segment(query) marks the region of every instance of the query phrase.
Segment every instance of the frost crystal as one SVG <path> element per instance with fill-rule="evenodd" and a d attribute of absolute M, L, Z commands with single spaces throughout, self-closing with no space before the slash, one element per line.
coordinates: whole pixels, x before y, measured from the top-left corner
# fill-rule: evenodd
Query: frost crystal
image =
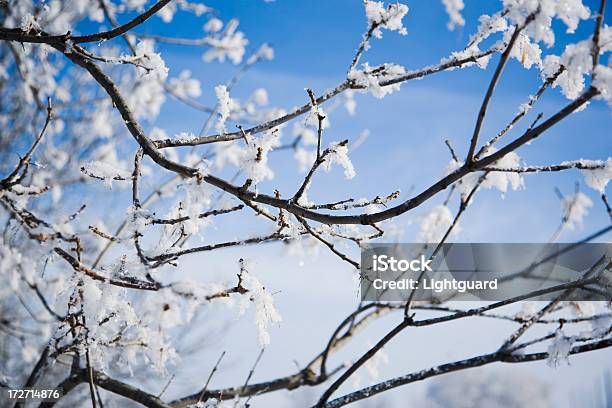
<path fill-rule="evenodd" d="M 476 34 L 470 36 L 470 41 L 467 47 L 461 51 L 457 51 L 452 53 L 450 58 L 443 58 L 440 63 L 447 63 L 452 61 L 468 59 L 482 52 L 479 47 L 480 43 L 496 32 L 506 31 L 508 28 L 507 20 L 498 13 L 492 16 L 484 15 L 480 16 L 479 21 L 480 22 L 478 30 Z M 467 67 L 476 64 L 482 69 L 486 68 L 491 57 L 491 55 L 481 57 L 475 62 L 469 61 L 461 65 L 461 67 Z"/>
<path fill-rule="evenodd" d="M 524 187 L 524 180 L 521 174 L 513 172 L 491 172 L 486 178 L 482 185 L 483 188 L 497 188 L 501 193 L 506 193 L 509 185 L 514 191 Z M 507 168 L 513 168 L 520 167 L 521 163 L 520 157 L 515 152 L 510 152 L 493 164 L 494 167 Z M 486 153 L 491 154 L 498 150 L 490 146 Z"/>
<path fill-rule="evenodd" d="M 243 164 L 243 169 L 247 178 L 251 180 L 255 184 L 267 179 L 272 179 L 275 175 L 268 165 L 268 153 L 280 144 L 279 138 L 277 132 L 271 132 L 259 138 L 251 139 L 245 151 L 245 158 L 242 160 Z"/>
<path fill-rule="evenodd" d="M 225 125 L 225 121 L 229 118 L 231 110 L 233 106 L 233 102 L 228 93 L 226 86 L 222 85 L 219 85 L 214 88 L 215 92 L 218 102 L 217 102 L 219 118 L 216 127 L 218 133 L 222 134 L 226 132 Z"/>
<path fill-rule="evenodd" d="M 610 327 L 612 327 L 612 317 L 604 315 L 592 320 L 590 324 L 591 324 L 591 335 L 595 337 L 602 337 L 609 333 Z"/>
<path fill-rule="evenodd" d="M 401 35 L 406 35 L 407 31 L 403 25 L 402 20 L 409 10 L 407 6 L 399 3 L 391 4 L 385 8 L 384 3 L 382 2 L 366 0 L 365 3 L 365 11 L 369 26 L 375 25 L 379 25 L 391 31 L 398 31 Z M 374 30 L 373 35 L 377 38 L 382 38 L 382 33 L 379 28 Z"/>
<path fill-rule="evenodd" d="M 442 0 L 443 3 L 449 16 L 449 21 L 447 25 L 449 30 L 454 30 L 456 26 L 465 26 L 465 21 L 461 14 L 461 10 L 465 7 L 463 0 Z"/>
<path fill-rule="evenodd" d="M 372 93 L 375 97 L 380 99 L 387 95 L 399 90 L 401 82 L 384 86 L 381 86 L 380 83 L 391 80 L 406 74 L 405 68 L 396 64 L 384 64 L 378 67 L 371 68 L 367 62 L 362 65 L 363 70 L 353 69 L 348 73 L 348 79 L 352 81 L 357 85 Z"/>
<path fill-rule="evenodd" d="M 103 162 L 97 161 L 93 161 L 86 164 L 82 167 L 82 171 L 91 176 L 105 181 L 105 183 L 108 188 L 112 188 L 113 180 L 124 179 L 131 179 L 131 175 L 129 171 L 119 168 L 115 165 Z"/>
<path fill-rule="evenodd" d="M 437 205 L 429 212 L 418 217 L 418 221 L 420 226 L 415 242 L 430 243 L 438 242 L 443 236 L 451 225 L 453 220 L 453 217 L 449 208 L 444 205 Z M 458 225 L 453 229 L 453 234 L 457 234 L 459 231 Z"/>
<path fill-rule="evenodd" d="M 604 167 L 600 169 L 586 170 L 582 170 L 583 175 L 585 179 L 585 183 L 591 188 L 597 191 L 602 194 L 605 192 L 606 186 L 612 177 L 612 158 L 608 158 L 604 165 Z M 581 162 L 584 164 L 600 164 L 603 163 L 599 161 L 583 160 Z"/>
<path fill-rule="evenodd" d="M 577 27 L 579 21 L 587 19 L 590 15 L 589 9 L 583 5 L 581 0 L 503 0 L 504 8 L 508 10 L 508 16 L 511 21 L 520 26 L 524 24 L 527 18 L 532 15 L 535 15 L 534 21 L 526 27 L 525 32 L 536 42 L 542 41 L 549 46 L 554 45 L 555 37 L 551 26 L 553 18 L 558 18 L 562 20 L 567 27 L 567 32 L 572 33 Z"/>
<path fill-rule="evenodd" d="M 517 59 L 527 70 L 534 65 L 541 67 L 542 63 L 541 56 L 542 51 L 541 50 L 537 43 L 531 42 L 529 37 L 523 33 L 520 33 L 511 51 L 510 56 Z M 509 41 L 512 34 L 508 31 L 507 31 L 504 37 L 505 41 Z"/>
<path fill-rule="evenodd" d="M 561 206 L 563 211 L 566 228 L 570 230 L 574 229 L 576 225 L 582 225 L 584 217 L 588 214 L 588 210 L 593 204 L 592 200 L 582 192 L 579 192 L 573 196 L 565 197 L 561 202 Z"/>
<path fill-rule="evenodd" d="M 245 52 L 245 48 L 248 44 L 248 40 L 244 36 L 243 32 L 236 31 L 238 26 L 238 20 L 232 18 L 228 23 L 221 37 L 207 37 L 207 43 L 212 47 L 202 55 L 202 59 L 207 63 L 216 59 L 220 62 L 225 62 L 226 58 L 235 64 L 239 64 L 241 62 Z"/>
<path fill-rule="evenodd" d="M 240 309 L 239 314 L 242 315 L 250 307 L 251 303 L 255 303 L 255 322 L 258 332 L 258 339 L 261 346 L 264 347 L 270 344 L 270 336 L 268 332 L 268 325 L 276 323 L 280 323 L 282 319 L 275 306 L 272 296 L 255 276 L 248 272 L 245 266 L 241 272 L 242 285 L 247 289 L 250 296 L 243 296 L 240 303 Z"/>
<path fill-rule="evenodd" d="M 507 192 L 509 185 L 514 191 L 524 187 L 524 180 L 520 173 L 512 172 L 495 171 L 488 174 L 485 179 L 480 185 L 480 188 L 486 188 L 488 189 L 495 188 L 503 194 Z M 477 184 L 482 174 L 473 173 L 469 173 L 455 183 L 458 192 L 465 198 L 469 194 Z M 520 157 L 515 152 L 510 152 L 490 166 L 503 169 L 508 169 L 520 167 L 521 163 Z M 451 174 L 463 166 L 463 162 L 457 162 L 453 160 L 448 165 L 445 171 L 444 175 Z M 494 153 L 497 149 L 491 146 L 485 152 L 484 156 Z"/>
<path fill-rule="evenodd" d="M 198 217 L 200 213 L 210 205 L 211 201 L 212 190 L 209 185 L 202 183 L 198 183 L 197 180 L 192 179 L 186 183 L 186 197 L 184 201 L 183 208 L 184 213 L 182 215 L 188 216 L 189 220 L 183 223 L 186 233 L 191 234 L 197 233 L 201 227 L 211 222 L 205 218 L 203 219 Z"/>
<path fill-rule="evenodd" d="M 169 80 L 169 86 L 176 95 L 183 98 L 188 97 L 196 98 L 200 96 L 201 92 L 200 81 L 191 77 L 191 70 L 184 70 L 180 73 L 178 78 L 173 78 Z"/>
<path fill-rule="evenodd" d="M 260 105 L 260 106 L 269 104 L 268 103 L 268 94 L 266 90 L 262 88 L 257 88 L 259 89 L 256 89 L 252 96 L 252 98 L 256 104 Z"/>
<path fill-rule="evenodd" d="M 36 19 L 36 17 L 29 13 L 27 13 L 22 17 L 20 27 L 23 31 L 28 32 L 31 30 L 39 31 L 41 28 Z"/>
<path fill-rule="evenodd" d="M 316 150 L 308 150 L 301 147 L 295 148 L 294 158 L 297 160 L 299 169 L 300 172 L 304 172 L 308 170 L 312 165 L 316 159 Z"/>
<path fill-rule="evenodd" d="M 547 352 L 548 352 L 547 364 L 551 367 L 557 367 L 562 360 L 568 362 L 568 358 L 570 353 L 572 344 L 572 340 L 570 337 L 566 337 L 562 330 L 558 329 L 555 334 L 555 336 L 548 348 Z"/>
<path fill-rule="evenodd" d="M 592 84 L 599 92 L 599 96 L 608 102 L 608 106 L 612 107 L 612 68 L 602 65 L 598 65 L 595 70 L 595 77 Z M 612 42 L 612 37 L 609 41 Z"/>
<path fill-rule="evenodd" d="M 356 174 L 354 167 L 350 160 L 348 156 L 348 147 L 346 144 L 342 145 L 334 142 L 335 143 L 331 143 L 329 149 L 333 150 L 326 158 L 325 162 L 323 165 L 324 169 L 329 172 L 333 164 L 337 164 L 344 168 L 344 175 L 346 179 L 352 179 Z"/>
<path fill-rule="evenodd" d="M 139 57 L 139 63 L 141 67 L 138 68 L 139 73 L 143 76 L 153 75 L 162 81 L 166 79 L 169 70 L 166 66 L 164 61 L 159 53 L 154 52 L 154 42 L 150 40 L 143 40 L 138 43 L 135 48 L 136 56 Z"/>
<path fill-rule="evenodd" d="M 349 115 L 354 117 L 356 110 L 356 102 L 354 98 L 354 92 L 353 90 L 349 90 L 345 92 L 345 98 L 344 107 Z"/>
<path fill-rule="evenodd" d="M 211 18 L 203 27 L 206 32 L 209 32 L 214 33 L 219 31 L 223 28 L 223 24 L 222 21 L 216 18 Z"/>
<path fill-rule="evenodd" d="M 269 45 L 264 43 L 260 47 L 247 61 L 247 64 L 252 64 L 260 60 L 265 60 L 269 61 L 274 59 L 274 49 Z"/>
<path fill-rule="evenodd" d="M 379 366 L 383 364 L 388 364 L 390 360 L 388 355 L 382 347 L 364 364 L 364 368 L 365 368 L 372 382 L 379 380 L 380 376 L 379 370 Z M 370 341 L 368 341 L 368 349 L 372 349 L 375 345 Z"/>
<path fill-rule="evenodd" d="M 145 118 L 150 119 L 154 119 L 158 114 L 161 107 L 165 100 L 165 92 L 163 84 L 167 77 L 168 73 L 168 69 L 160 54 L 154 52 L 154 42 L 150 40 L 143 40 L 136 45 L 136 56 L 126 55 L 122 56 L 121 59 L 130 60 L 135 61 L 138 65 L 137 71 L 138 75 L 138 80 L 135 84 L 133 79 L 125 81 L 122 87 L 127 101 L 137 119 Z"/>
<path fill-rule="evenodd" d="M 544 77 L 549 77 L 559 70 L 562 65 L 565 69 L 558 77 L 553 86 L 559 86 L 563 94 L 570 99 L 574 99 L 578 97 L 585 87 L 585 76 L 591 72 L 592 66 L 592 58 L 590 53 L 591 47 L 591 40 L 587 40 L 577 43 L 568 45 L 561 56 L 551 55 L 547 56 L 544 60 L 542 73 Z"/>

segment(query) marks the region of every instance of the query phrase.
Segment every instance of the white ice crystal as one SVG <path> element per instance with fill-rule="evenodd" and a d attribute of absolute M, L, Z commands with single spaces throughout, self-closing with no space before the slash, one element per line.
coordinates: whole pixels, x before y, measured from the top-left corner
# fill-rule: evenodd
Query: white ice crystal
<path fill-rule="evenodd" d="M 607 101 L 609 106 L 612 107 L 612 68 L 607 66 L 598 65 L 595 70 L 595 77 L 592 84 L 599 92 L 599 97 Z M 612 42 L 612 37 L 609 41 Z"/>
<path fill-rule="evenodd" d="M 219 118 L 216 127 L 217 131 L 221 134 L 225 133 L 225 122 L 230 117 L 231 110 L 234 104 L 225 85 L 219 85 L 214 88 L 217 99 L 218 112 Z"/>
<path fill-rule="evenodd" d="M 524 31 L 536 42 L 542 41 L 549 46 L 553 46 L 555 39 L 554 33 L 551 26 L 553 18 L 557 18 L 563 21 L 567 28 L 568 33 L 574 32 L 580 20 L 584 20 L 590 17 L 590 10 L 582 4 L 582 0 L 503 0 L 504 8 L 508 10 L 508 19 L 522 27 L 528 17 L 534 15 L 533 21 Z"/>
<path fill-rule="evenodd" d="M 449 21 L 447 25 L 449 30 L 454 30 L 457 26 L 461 26 L 461 27 L 465 25 L 465 21 L 461 14 L 461 10 L 465 7 L 463 0 L 442 0 L 443 3 L 449 16 Z"/>
<path fill-rule="evenodd" d="M 397 32 L 403 35 L 407 35 L 407 31 L 403 24 L 402 20 L 409 10 L 406 5 L 399 3 L 391 4 L 386 7 L 383 2 L 366 0 L 364 3 L 366 16 L 368 20 L 368 24 L 371 26 L 376 24 L 391 31 L 399 31 Z M 379 27 L 372 34 L 377 38 L 382 38 L 382 33 Z"/>
<path fill-rule="evenodd" d="M 585 183 L 591 188 L 603 194 L 608 183 L 612 177 L 612 158 L 609 158 L 604 162 L 599 161 L 583 160 L 580 161 L 584 164 L 603 164 L 603 168 L 598 169 L 586 170 L 582 170 L 583 175 L 585 179 Z"/>
<path fill-rule="evenodd" d="M 572 339 L 566 336 L 562 330 L 558 329 L 555 333 L 555 336 L 548 348 L 547 351 L 548 354 L 547 363 L 550 367 L 557 367 L 562 360 L 568 362 L 568 358 L 571 350 L 572 344 Z"/>
<path fill-rule="evenodd" d="M 140 58 L 138 60 L 139 66 L 138 71 L 143 76 L 151 75 L 161 80 L 165 80 L 169 71 L 165 64 L 165 62 L 161 56 L 161 54 L 154 51 L 154 42 L 150 40 L 142 40 L 136 45 L 135 50 L 136 56 Z"/>
<path fill-rule="evenodd" d="M 384 348 L 380 348 L 363 366 L 368 374 L 370 381 L 373 382 L 379 380 L 380 376 L 379 370 L 381 365 L 389 363 L 389 357 Z M 367 341 L 368 349 L 370 349 L 375 346 L 371 341 Z"/>
<path fill-rule="evenodd" d="M 242 269 L 241 278 L 243 287 L 249 291 L 247 296 L 242 297 L 240 303 L 240 315 L 244 314 L 253 302 L 255 306 L 255 324 L 258 331 L 258 339 L 261 346 L 264 347 L 270 344 L 270 336 L 268 330 L 270 324 L 280 323 L 282 319 L 274 304 L 274 299 L 270 293 L 254 275 L 247 270 L 252 268 L 247 262 Z"/>
<path fill-rule="evenodd" d="M 245 52 L 245 48 L 249 41 L 244 37 L 244 33 L 237 31 L 238 24 L 238 20 L 232 18 L 228 23 L 223 33 L 220 37 L 207 37 L 207 43 L 211 48 L 202 55 L 202 59 L 206 62 L 217 60 L 222 63 L 228 58 L 233 64 L 238 64 L 241 62 Z"/>
<path fill-rule="evenodd" d="M 585 85 L 585 76 L 590 73 L 592 68 L 591 41 L 589 40 L 567 45 L 561 56 L 549 55 L 544 59 L 542 73 L 545 78 L 550 77 L 558 71 L 562 65 L 565 69 L 558 77 L 552 86 L 559 86 L 562 92 L 568 99 L 576 99 L 584 89 Z"/>
<path fill-rule="evenodd" d="M 567 229 L 572 230 L 577 226 L 581 226 L 584 218 L 588 213 L 588 209 L 593 206 L 592 200 L 582 192 L 578 192 L 576 195 L 565 197 L 561 202 L 561 206 L 564 214 L 565 226 Z"/>
<path fill-rule="evenodd" d="M 368 63 L 364 63 L 361 70 L 354 68 L 348 73 L 348 78 L 365 91 L 369 91 L 374 96 L 379 99 L 400 89 L 401 82 L 390 84 L 385 86 L 381 86 L 381 83 L 398 78 L 406 73 L 405 67 L 395 64 L 384 64 L 379 67 L 374 68 L 370 67 Z"/>
<path fill-rule="evenodd" d="M 180 97 L 187 97 L 196 98 L 200 96 L 202 92 L 201 90 L 200 81 L 196 79 L 191 77 L 191 70 L 184 70 L 179 74 L 178 78 L 171 78 L 168 83 L 169 87 L 174 93 Z"/>
<path fill-rule="evenodd" d="M 274 50 L 269 44 L 263 43 L 256 52 L 251 55 L 247 61 L 247 64 L 252 64 L 260 60 L 264 60 L 269 61 L 274 59 Z"/>
<path fill-rule="evenodd" d="M 441 239 L 451 225 L 453 220 L 452 214 L 449 208 L 444 205 L 436 205 L 433 209 L 417 218 L 417 222 L 419 223 L 419 229 L 414 242 L 431 243 L 436 243 Z M 457 234 L 460 230 L 457 224 L 453 230 L 453 234 Z"/>
<path fill-rule="evenodd" d="M 344 175 L 346 179 L 352 179 L 356 174 L 354 167 L 348 156 L 348 147 L 346 144 L 342 145 L 334 142 L 330 144 L 329 148 L 331 152 L 326 158 L 323 167 L 326 171 L 330 171 L 333 164 L 337 164 L 341 166 L 344 170 Z"/>
<path fill-rule="evenodd" d="M 220 31 L 223 27 L 223 23 L 222 21 L 218 19 L 213 17 L 214 18 L 209 19 L 205 25 L 203 27 L 206 32 L 209 32 L 214 33 Z"/>
<path fill-rule="evenodd" d="M 267 179 L 272 179 L 275 175 L 268 165 L 268 153 L 280 144 L 279 138 L 277 132 L 270 132 L 259 138 L 251 138 L 248 145 L 244 149 L 245 154 L 242 160 L 243 169 L 246 177 L 256 184 Z"/>
<path fill-rule="evenodd" d="M 514 191 L 524 187 L 524 180 L 521 174 L 516 172 L 511 172 L 495 171 L 489 173 L 479 187 L 489 189 L 494 188 L 505 194 L 510 186 Z M 469 173 L 455 183 L 455 187 L 463 197 L 468 196 L 478 182 L 482 175 L 477 173 Z M 515 152 L 510 152 L 490 166 L 503 169 L 508 169 L 520 167 L 521 163 L 520 157 Z M 448 165 L 445 171 L 444 175 L 450 174 L 456 171 L 463 166 L 463 162 L 459 162 L 452 160 Z M 498 150 L 493 147 L 488 147 L 483 156 L 494 153 Z"/>
<path fill-rule="evenodd" d="M 127 170 L 120 168 L 113 164 L 99 161 L 92 161 L 81 167 L 86 174 L 96 178 L 104 180 L 105 184 L 108 188 L 112 188 L 113 181 L 117 179 L 127 180 L 131 179 L 131 173 Z"/>

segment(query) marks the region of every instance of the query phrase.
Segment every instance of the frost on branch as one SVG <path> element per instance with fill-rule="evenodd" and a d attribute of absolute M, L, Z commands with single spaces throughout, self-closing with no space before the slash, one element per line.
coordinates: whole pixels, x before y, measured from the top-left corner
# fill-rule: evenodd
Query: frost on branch
<path fill-rule="evenodd" d="M 526 27 L 525 32 L 536 42 L 542 41 L 550 47 L 554 45 L 555 39 L 554 33 L 551 26 L 553 17 L 560 19 L 565 23 L 568 33 L 573 33 L 580 21 L 588 19 L 590 15 L 590 10 L 582 4 L 582 0 L 503 0 L 504 8 L 508 10 L 508 18 L 515 24 L 522 26 L 530 15 L 535 15 L 534 21 Z"/>
<path fill-rule="evenodd" d="M 274 173 L 268 164 L 268 154 L 281 144 L 278 130 L 272 130 L 259 137 L 250 137 L 248 134 L 245 141 L 226 144 L 219 144 L 215 145 L 217 156 L 215 162 L 215 166 L 221 169 L 230 164 L 239 168 L 243 171 L 247 179 L 256 184 L 262 181 L 274 178 Z M 243 148 L 238 144 L 243 142 L 247 144 Z"/>
<path fill-rule="evenodd" d="M 201 91 L 200 81 L 194 78 L 191 78 L 191 70 L 184 70 L 180 73 L 178 78 L 171 78 L 168 84 L 170 88 L 177 96 L 182 97 L 187 97 L 196 98 L 200 96 L 202 92 Z"/>
<path fill-rule="evenodd" d="M 268 153 L 280 144 L 278 132 L 272 131 L 259 138 L 254 138 L 249 140 L 249 144 L 245 148 L 245 152 L 242 165 L 246 176 L 255 184 L 256 184 L 267 179 L 272 179 L 275 175 L 268 165 Z"/>
<path fill-rule="evenodd" d="M 222 63 L 228 58 L 233 64 L 238 64 L 241 62 L 245 52 L 245 47 L 249 44 L 248 40 L 244 37 L 244 33 L 237 31 L 238 25 L 239 23 L 237 19 L 233 19 L 228 22 L 226 27 L 221 34 L 209 37 L 207 37 L 207 43 L 212 47 L 202 55 L 202 59 L 206 62 L 217 60 Z"/>
<path fill-rule="evenodd" d="M 584 218 L 588 213 L 588 209 L 593 206 L 592 200 L 582 192 L 579 192 L 575 195 L 566 197 L 561 201 L 561 205 L 564 216 L 564 224 L 568 230 L 573 230 L 577 226 L 581 226 Z"/>
<path fill-rule="evenodd" d="M 405 68 L 396 64 L 385 64 L 375 67 L 370 67 L 368 63 L 364 63 L 361 70 L 354 68 L 349 72 L 348 77 L 355 85 L 369 92 L 375 97 L 381 99 L 386 95 L 400 90 L 400 82 L 384 86 L 381 86 L 381 83 L 395 79 L 406 74 Z"/>
<path fill-rule="evenodd" d="M 510 185 L 513 191 L 524 187 L 524 179 L 519 173 L 509 172 L 491 172 L 486 178 L 482 184 L 482 187 L 487 188 L 497 188 L 501 193 L 506 193 Z M 515 168 L 521 166 L 521 158 L 514 152 L 510 152 L 494 163 L 493 166 L 503 168 Z M 498 150 L 493 147 L 489 147 L 486 152 L 486 154 L 492 154 Z"/>
<path fill-rule="evenodd" d="M 505 194 L 510 186 L 514 191 L 524 187 L 524 178 L 520 173 L 499 171 L 494 171 L 489 173 L 479 187 L 489 189 L 494 188 Z M 482 174 L 470 173 L 454 184 L 463 197 L 466 197 L 477 184 Z M 494 163 L 491 167 L 503 169 L 511 169 L 521 167 L 521 159 L 516 153 L 510 152 Z M 452 160 L 446 168 L 445 175 L 453 173 L 463 166 L 464 162 L 459 162 Z M 494 147 L 490 146 L 485 151 L 483 155 L 492 154 L 498 150 Z"/>
<path fill-rule="evenodd" d="M 206 32 L 213 33 L 219 32 L 223 27 L 223 23 L 222 21 L 218 19 L 213 17 L 213 18 L 209 19 L 205 25 L 203 27 Z"/>
<path fill-rule="evenodd" d="M 97 369 L 107 371 L 112 361 L 121 360 L 124 371 L 130 372 L 137 367 L 148 366 L 163 374 L 178 358 L 175 349 L 169 344 L 170 340 L 167 334 L 159 332 L 160 307 L 153 312 L 151 308 L 164 299 L 163 295 L 149 300 L 137 314 L 127 290 L 85 279 L 80 286 L 80 292 L 82 299 L 82 308 L 84 316 L 89 323 L 85 341 Z M 55 336 L 60 336 L 66 329 L 63 322 Z M 67 339 L 56 339 L 60 344 Z M 136 265 L 134 262 L 126 265 Z"/>
<path fill-rule="evenodd" d="M 214 11 L 203 4 L 193 3 L 186 0 L 179 0 L 171 2 L 161 9 L 157 14 L 165 23 L 169 23 L 173 20 L 174 16 L 178 9 L 180 9 L 191 12 L 197 16 L 199 16 L 206 12 L 210 12 Z"/>
<path fill-rule="evenodd" d="M 595 337 L 601 337 L 605 336 L 610 333 L 610 329 L 612 326 L 612 316 L 608 315 L 603 315 L 591 320 L 591 335 Z M 588 302 L 591 303 L 593 302 Z"/>
<path fill-rule="evenodd" d="M 41 28 L 39 24 L 36 19 L 36 17 L 29 13 L 27 13 L 22 17 L 20 27 L 23 31 L 27 32 L 34 31 L 40 31 Z"/>
<path fill-rule="evenodd" d="M 454 30 L 458 26 L 462 27 L 465 25 L 465 21 L 461 14 L 461 10 L 465 7 L 463 0 L 442 0 L 443 3 L 449 16 L 449 21 L 447 25 L 449 30 Z"/>
<path fill-rule="evenodd" d="M 378 381 L 380 377 L 379 366 L 389 364 L 390 359 L 383 347 L 377 351 L 375 355 L 364 364 L 364 368 L 365 368 L 368 374 L 370 382 Z M 368 349 L 370 349 L 375 345 L 371 341 L 367 341 Z"/>
<path fill-rule="evenodd" d="M 164 61 L 161 56 L 161 54 L 154 51 L 154 42 L 150 40 L 142 40 L 135 46 L 136 57 L 138 57 L 138 71 L 141 76 L 151 75 L 162 81 L 166 79 L 168 74 L 169 69 L 166 66 Z"/>
<path fill-rule="evenodd" d="M 453 222 L 453 217 L 449 208 L 445 205 L 437 205 L 427 213 L 419 216 L 416 221 L 419 223 L 419 229 L 414 242 L 431 243 L 439 242 Z M 452 232 L 453 236 L 461 230 L 457 224 Z"/>
<path fill-rule="evenodd" d="M 556 329 L 555 336 L 547 350 L 548 354 L 547 363 L 550 367 L 556 367 L 563 361 L 569 363 L 568 358 L 571 350 L 572 344 L 572 340 L 569 336 L 568 338 L 561 329 Z"/>
<path fill-rule="evenodd" d="M 239 304 L 240 310 L 239 314 L 243 315 L 253 302 L 255 306 L 255 322 L 258 332 L 258 339 L 261 346 L 264 347 L 270 344 L 270 336 L 268 332 L 268 328 L 270 324 L 280 323 L 282 319 L 274 304 L 273 297 L 257 278 L 248 271 L 253 266 L 241 259 L 241 270 L 240 277 L 243 287 L 249 291 L 249 296 L 243 296 Z"/>
<path fill-rule="evenodd" d="M 203 183 L 199 183 L 194 178 L 186 183 L 186 195 L 181 213 L 181 216 L 186 216 L 190 219 L 182 225 L 188 234 L 194 234 L 198 232 L 202 226 L 207 225 L 211 221 L 199 218 L 198 215 L 208 208 L 211 202 L 211 198 L 213 191 L 209 185 Z"/>
<path fill-rule="evenodd" d="M 138 76 L 136 81 L 131 77 L 125 77 L 123 81 L 122 86 L 127 102 L 137 119 L 153 119 L 158 115 L 162 105 L 165 101 L 165 93 L 163 84 L 166 79 L 168 74 L 168 70 L 160 53 L 154 52 L 154 42 L 150 40 L 142 40 L 135 46 L 136 56 L 123 56 L 122 58 L 135 61 L 137 65 L 137 70 Z"/>
<path fill-rule="evenodd" d="M 333 164 L 337 164 L 344 169 L 344 175 L 346 179 L 352 179 L 356 174 L 354 167 L 348 156 L 348 148 L 347 144 L 343 144 L 335 142 L 330 144 L 329 148 L 332 152 L 327 156 L 323 166 L 324 170 L 329 172 Z"/>
<path fill-rule="evenodd" d="M 247 64 L 250 65 L 260 60 L 270 61 L 274 59 L 274 50 L 269 44 L 263 43 L 256 52 L 251 55 L 247 61 Z"/>
<path fill-rule="evenodd" d="M 119 168 L 115 165 L 98 161 L 93 161 L 84 165 L 81 169 L 82 172 L 91 177 L 98 179 L 103 180 L 108 188 L 112 188 L 113 180 L 131 180 L 131 175 L 129 171 Z"/>
<path fill-rule="evenodd" d="M 219 134 L 223 134 L 226 130 L 225 125 L 226 120 L 229 118 L 232 108 L 235 106 L 235 102 L 230 98 L 229 93 L 225 85 L 219 85 L 215 87 L 215 92 L 217 99 L 218 112 L 219 118 L 217 123 L 216 128 Z"/>
<path fill-rule="evenodd" d="M 612 68 L 602 65 L 598 65 L 595 69 L 595 77 L 592 84 L 600 93 L 600 97 L 608 102 L 608 106 L 612 107 Z M 611 43 L 612 42 L 612 38 L 610 38 Z"/>
<path fill-rule="evenodd" d="M 612 177 L 612 158 L 608 158 L 605 162 L 588 160 L 581 160 L 581 162 L 587 165 L 591 164 L 593 165 L 600 164 L 604 164 L 604 167 L 599 169 L 586 170 L 582 170 L 583 175 L 585 179 L 585 183 L 591 188 L 603 194 L 608 183 Z"/>
<path fill-rule="evenodd" d="M 511 51 L 510 56 L 518 60 L 526 69 L 530 69 L 534 64 L 538 67 L 542 66 L 541 54 L 542 52 L 537 43 L 531 42 L 530 38 L 525 33 L 520 33 Z M 506 31 L 504 38 L 504 42 L 509 42 L 512 35 L 511 31 Z"/>
<path fill-rule="evenodd" d="M 591 40 L 587 40 L 576 43 L 567 45 L 561 56 L 551 55 L 547 56 L 544 60 L 542 73 L 544 78 L 552 77 L 563 65 L 565 69 L 558 77 L 552 86 L 559 86 L 563 94 L 569 99 L 576 99 L 584 89 L 585 85 L 585 77 L 592 71 Z"/>
<path fill-rule="evenodd" d="M 318 140 L 316 132 L 309 127 L 305 126 L 301 122 L 297 122 L 293 127 L 292 134 L 295 138 L 299 138 L 300 144 L 295 148 L 294 157 L 298 164 L 299 172 L 305 172 L 310 168 L 316 159 L 316 149 L 307 149 L 308 146 L 316 146 Z M 323 124 L 325 124 L 324 120 Z"/>
<path fill-rule="evenodd" d="M 402 35 L 406 35 L 407 31 L 403 24 L 402 20 L 409 10 L 406 5 L 400 3 L 390 4 L 386 8 L 383 2 L 365 0 L 365 11 L 369 27 L 376 26 L 377 28 L 372 32 L 375 37 L 380 39 L 382 36 L 382 31 L 377 27 L 382 27 L 391 31 L 397 31 Z"/>
<path fill-rule="evenodd" d="M 508 28 L 507 20 L 499 13 L 492 16 L 484 15 L 480 16 L 479 20 L 480 24 L 476 33 L 470 36 L 470 40 L 468 46 L 461 51 L 457 51 L 452 53 L 450 58 L 442 58 L 441 63 L 446 63 L 455 60 L 463 60 L 474 56 L 481 53 L 480 44 L 494 33 L 506 31 Z M 476 62 L 470 61 L 462 65 L 462 67 L 467 67 L 475 64 L 480 68 L 484 69 L 486 68 L 491 57 L 491 54 L 477 59 Z"/>
<path fill-rule="evenodd" d="M 263 88 L 259 88 L 254 91 L 252 98 L 256 105 L 263 106 L 268 104 L 268 95 L 267 91 Z"/>

